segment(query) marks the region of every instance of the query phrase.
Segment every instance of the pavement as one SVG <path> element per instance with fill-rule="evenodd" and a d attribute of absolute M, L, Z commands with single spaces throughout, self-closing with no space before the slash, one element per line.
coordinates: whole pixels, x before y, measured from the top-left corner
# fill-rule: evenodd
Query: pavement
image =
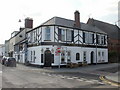
<path fill-rule="evenodd" d="M 119 81 L 120 77 L 118 74 L 120 72 L 117 72 L 110 75 L 102 76 L 101 75 L 100 79 L 109 84 L 120 87 L 120 79 Z"/>

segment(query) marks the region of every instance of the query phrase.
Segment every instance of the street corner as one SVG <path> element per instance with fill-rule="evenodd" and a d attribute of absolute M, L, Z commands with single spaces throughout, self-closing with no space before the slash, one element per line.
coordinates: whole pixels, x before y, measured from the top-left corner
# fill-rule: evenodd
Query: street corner
<path fill-rule="evenodd" d="M 104 81 L 104 82 L 113 86 L 115 86 L 120 87 L 120 83 L 118 82 L 116 82 L 112 80 L 108 79 L 104 76 L 100 76 L 100 78 L 99 76 L 100 80 Z"/>

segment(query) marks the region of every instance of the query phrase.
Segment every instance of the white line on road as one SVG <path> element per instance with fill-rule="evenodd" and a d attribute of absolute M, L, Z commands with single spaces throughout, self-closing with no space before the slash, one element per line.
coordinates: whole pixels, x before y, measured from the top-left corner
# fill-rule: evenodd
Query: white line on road
<path fill-rule="evenodd" d="M 1 74 L 3 72 L 1 71 L 0 71 Z"/>
<path fill-rule="evenodd" d="M 82 81 L 84 80 L 78 79 L 75 80 Z"/>
<path fill-rule="evenodd" d="M 70 78 L 66 78 L 69 79 L 74 79 L 72 78 L 68 77 Z"/>

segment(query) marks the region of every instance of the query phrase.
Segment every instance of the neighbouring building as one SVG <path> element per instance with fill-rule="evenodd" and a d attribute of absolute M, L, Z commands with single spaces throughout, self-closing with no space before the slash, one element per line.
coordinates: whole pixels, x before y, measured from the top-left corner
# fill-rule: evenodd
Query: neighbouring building
<path fill-rule="evenodd" d="M 5 56 L 5 45 L 4 44 L 0 44 L 0 57 Z"/>
<path fill-rule="evenodd" d="M 27 52 L 27 62 L 29 62 L 31 64 L 43 66 L 47 67 L 52 66 L 65 65 L 70 62 L 75 63 L 87 62 L 89 64 L 103 63 L 107 63 L 108 61 L 108 57 L 107 38 L 107 33 L 106 33 L 99 28 L 96 27 L 91 25 L 80 22 L 80 16 L 78 11 L 76 11 L 74 17 L 75 15 L 75 20 L 71 20 L 59 17 L 54 17 L 37 27 L 32 29 L 26 33 L 26 38 L 27 42 L 26 43 L 27 47 L 27 51 L 23 46 L 23 50 L 26 50 Z"/>
<path fill-rule="evenodd" d="M 16 58 L 17 62 L 21 63 L 25 63 L 25 62 L 27 58 L 27 56 L 26 58 L 27 54 L 26 49 L 27 49 L 26 42 L 26 32 L 27 32 L 33 28 L 33 19 L 31 18 L 26 18 L 25 21 L 24 26 L 25 24 L 24 28 L 20 28 L 19 32 L 15 35 L 15 39 L 14 50 L 14 57 Z"/>
<path fill-rule="evenodd" d="M 9 40 L 5 40 L 5 56 L 8 57 L 9 55 Z"/>
<path fill-rule="evenodd" d="M 17 61 L 17 62 L 24 63 L 25 63 L 26 58 L 27 54 L 26 56 L 26 51 L 24 51 L 25 49 L 23 48 L 26 48 L 26 32 L 33 28 L 33 22 L 32 18 L 26 18 L 25 20 L 25 24 L 24 28 L 22 28 L 20 27 L 19 31 L 15 31 L 12 33 L 11 34 L 11 38 L 9 40 L 5 40 L 5 56 L 10 57 L 15 57 Z"/>
<path fill-rule="evenodd" d="M 93 19 L 94 18 L 89 18 L 88 22 L 86 23 L 90 25 L 91 25 L 100 29 L 106 33 L 108 34 L 108 44 L 109 58 L 109 62 L 116 62 L 120 61 L 120 28 L 116 25 L 111 24 L 97 20 Z"/>

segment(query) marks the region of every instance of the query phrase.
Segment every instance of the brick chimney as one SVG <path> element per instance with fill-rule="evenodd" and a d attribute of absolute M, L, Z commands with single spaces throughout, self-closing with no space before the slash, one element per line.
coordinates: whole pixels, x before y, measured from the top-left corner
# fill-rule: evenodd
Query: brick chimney
<path fill-rule="evenodd" d="M 26 18 L 25 21 L 25 28 L 33 28 L 33 19 L 31 18 Z"/>
<path fill-rule="evenodd" d="M 79 11 L 75 11 L 74 15 L 75 21 L 75 27 L 80 28 L 80 15 Z"/>

